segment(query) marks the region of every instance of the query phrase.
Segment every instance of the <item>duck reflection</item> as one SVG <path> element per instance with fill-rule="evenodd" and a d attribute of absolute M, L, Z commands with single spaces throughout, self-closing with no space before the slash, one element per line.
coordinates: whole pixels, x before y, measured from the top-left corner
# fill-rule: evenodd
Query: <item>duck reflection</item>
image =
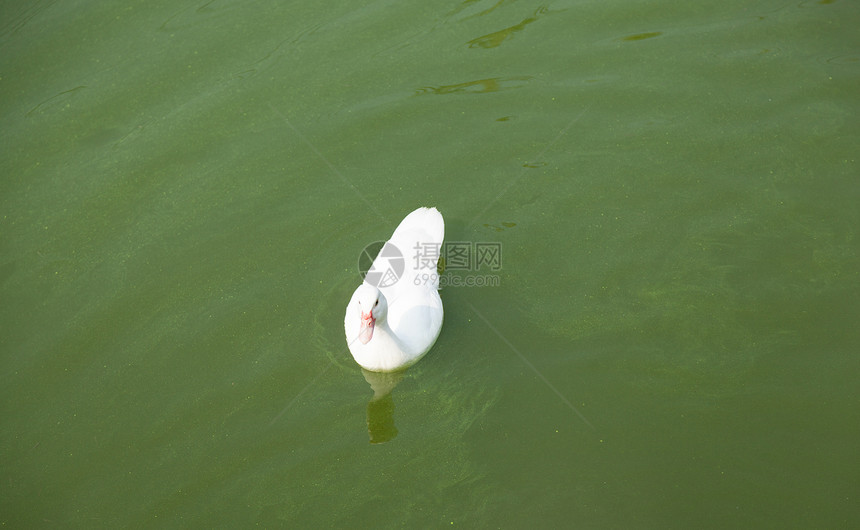
<path fill-rule="evenodd" d="M 394 402 L 391 393 L 404 376 L 404 371 L 389 373 L 373 372 L 362 369 L 363 376 L 373 391 L 373 395 L 367 405 L 367 423 L 370 443 L 377 444 L 389 441 L 395 437 L 398 432 L 394 423 Z"/>

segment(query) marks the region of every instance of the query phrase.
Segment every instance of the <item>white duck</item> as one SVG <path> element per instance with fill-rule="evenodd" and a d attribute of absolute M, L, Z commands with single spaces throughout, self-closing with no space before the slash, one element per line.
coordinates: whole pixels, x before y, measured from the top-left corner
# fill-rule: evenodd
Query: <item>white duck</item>
<path fill-rule="evenodd" d="M 444 222 L 441 214 L 434 208 L 421 207 L 406 216 L 380 251 L 363 282 L 354 292 L 346 310 L 344 326 L 349 349 L 358 364 L 368 370 L 378 372 L 391 372 L 401 370 L 415 363 L 430 350 L 440 333 L 443 319 L 443 307 L 438 291 L 439 280 L 436 267 L 444 237 Z"/>

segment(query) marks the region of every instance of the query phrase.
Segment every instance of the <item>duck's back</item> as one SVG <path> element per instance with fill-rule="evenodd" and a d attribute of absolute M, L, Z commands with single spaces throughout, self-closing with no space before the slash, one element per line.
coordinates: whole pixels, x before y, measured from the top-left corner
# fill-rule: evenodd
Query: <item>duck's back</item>
<path fill-rule="evenodd" d="M 444 222 L 441 214 L 434 208 L 421 207 L 412 212 L 403 219 L 394 232 L 388 242 L 396 247 L 405 260 L 405 268 L 400 280 L 388 288 L 391 292 L 382 291 L 390 300 L 397 297 L 399 291 L 408 286 L 425 286 L 434 290 L 438 290 L 438 278 L 436 266 L 441 252 L 441 248 L 444 238 Z"/>
<path fill-rule="evenodd" d="M 421 207 L 412 212 L 403 219 L 389 239 L 389 243 L 396 246 L 405 259 L 405 270 L 399 281 L 390 286 L 381 289 L 389 302 L 389 323 L 396 336 L 414 353 L 425 353 L 439 335 L 443 318 L 443 307 L 438 292 L 439 280 L 436 268 L 444 238 L 444 220 L 436 208 Z"/>

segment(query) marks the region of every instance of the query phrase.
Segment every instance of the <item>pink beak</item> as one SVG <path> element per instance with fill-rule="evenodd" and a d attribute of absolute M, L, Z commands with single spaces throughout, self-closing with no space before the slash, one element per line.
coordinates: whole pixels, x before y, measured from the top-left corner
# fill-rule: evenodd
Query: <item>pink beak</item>
<path fill-rule="evenodd" d="M 361 314 L 361 325 L 358 337 L 362 344 L 367 344 L 371 340 L 374 329 L 375 319 L 371 312 Z"/>

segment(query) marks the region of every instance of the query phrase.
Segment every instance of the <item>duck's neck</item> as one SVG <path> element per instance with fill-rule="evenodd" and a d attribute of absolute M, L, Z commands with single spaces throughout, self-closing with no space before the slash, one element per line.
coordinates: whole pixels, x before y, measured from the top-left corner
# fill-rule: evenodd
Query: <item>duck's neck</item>
<path fill-rule="evenodd" d="M 373 364 L 382 370 L 387 370 L 403 364 L 407 359 L 407 354 L 401 341 L 397 339 L 393 332 L 388 325 L 386 321 L 376 323 L 372 338 L 363 349 L 366 355 L 372 359 Z"/>
<path fill-rule="evenodd" d="M 405 353 L 405 349 L 403 343 L 397 338 L 386 320 L 380 323 L 377 323 L 371 343 L 380 338 L 379 348 L 384 344 L 387 349 L 395 349 Z"/>

